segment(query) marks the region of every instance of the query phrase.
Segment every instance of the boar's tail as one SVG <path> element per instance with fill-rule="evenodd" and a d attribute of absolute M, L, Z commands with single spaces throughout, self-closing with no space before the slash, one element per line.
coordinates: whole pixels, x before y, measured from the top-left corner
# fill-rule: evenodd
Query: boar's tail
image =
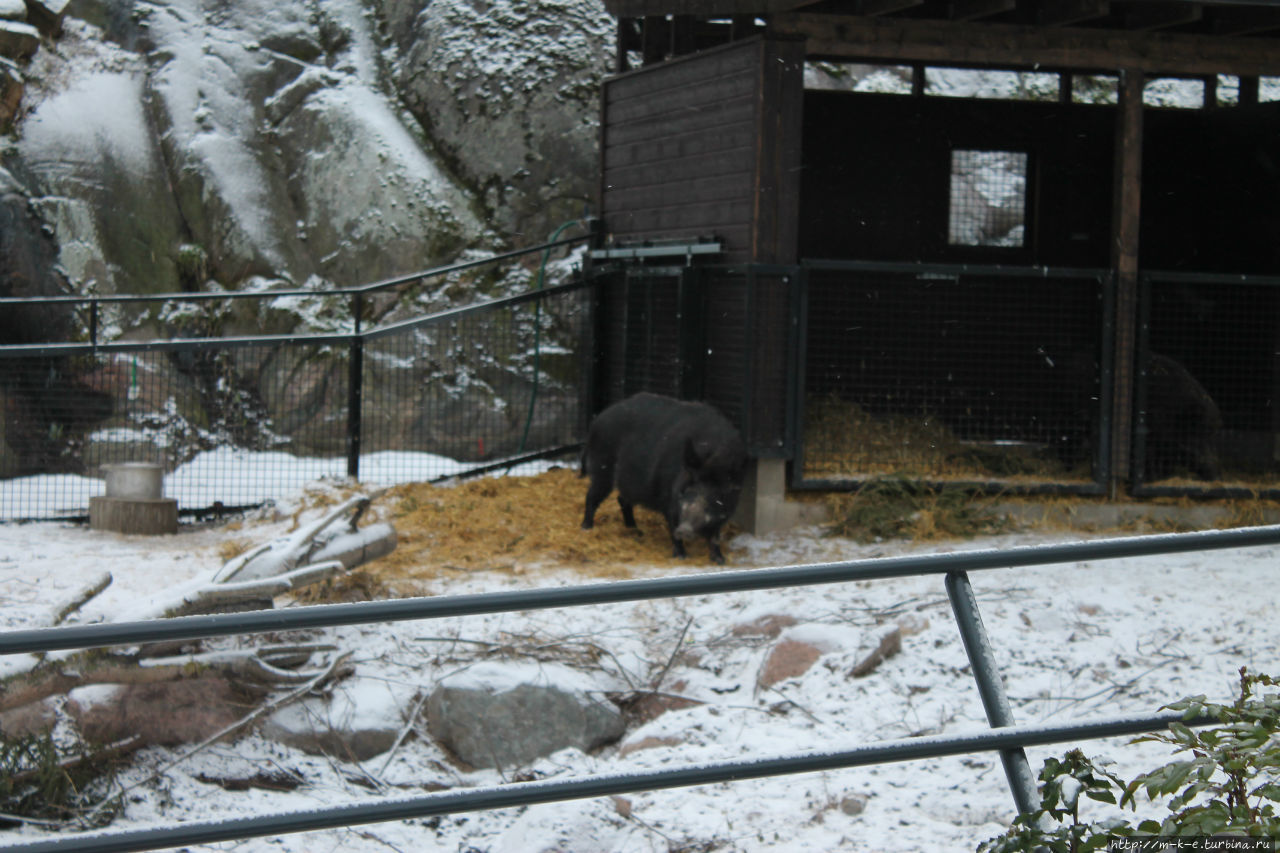
<path fill-rule="evenodd" d="M 586 463 L 587 451 L 585 443 L 580 453 L 579 462 L 579 478 L 582 478 L 586 476 Z"/>

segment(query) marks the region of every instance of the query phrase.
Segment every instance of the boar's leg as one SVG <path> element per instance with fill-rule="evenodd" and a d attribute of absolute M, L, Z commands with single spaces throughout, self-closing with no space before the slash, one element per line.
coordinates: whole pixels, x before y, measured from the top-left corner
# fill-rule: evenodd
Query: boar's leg
<path fill-rule="evenodd" d="M 718 565 L 722 565 L 726 562 L 717 539 L 709 537 L 707 540 L 709 547 L 711 559 Z"/>
<path fill-rule="evenodd" d="M 668 514 L 666 520 L 673 548 L 672 553 L 672 557 L 684 559 L 687 554 L 682 536 L 677 531 L 679 524 L 679 517 Z"/>
<path fill-rule="evenodd" d="M 634 504 L 627 501 L 620 495 L 618 501 L 622 514 L 625 527 L 638 530 L 634 515 Z"/>
<path fill-rule="evenodd" d="M 585 529 L 591 529 L 594 525 L 594 515 L 600 504 L 608 495 L 612 489 L 611 479 L 593 476 L 587 492 L 585 506 L 584 517 L 581 527 Z"/>

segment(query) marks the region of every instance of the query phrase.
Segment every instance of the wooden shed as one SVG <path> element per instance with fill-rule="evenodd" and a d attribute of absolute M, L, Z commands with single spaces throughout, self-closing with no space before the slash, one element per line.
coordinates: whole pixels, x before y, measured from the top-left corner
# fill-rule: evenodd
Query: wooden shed
<path fill-rule="evenodd" d="M 1280 469 L 1280 280 L 1280 84 L 1280 3 L 1151 0 L 604 0 L 618 21 L 617 74 L 605 82 L 602 99 L 600 212 L 606 243 L 597 257 L 610 277 L 601 302 L 600 402 L 643 389 L 714 401 L 741 424 L 771 489 L 788 464 L 790 486 L 833 488 L 886 472 L 1005 489 L 1154 494 L 1164 491 L 1266 491 Z M 975 71 L 987 72 L 972 91 L 963 82 Z"/>

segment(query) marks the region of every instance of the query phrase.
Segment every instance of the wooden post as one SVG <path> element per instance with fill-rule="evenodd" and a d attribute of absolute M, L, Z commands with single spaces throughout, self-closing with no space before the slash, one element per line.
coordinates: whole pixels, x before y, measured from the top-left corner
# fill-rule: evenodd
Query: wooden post
<path fill-rule="evenodd" d="M 1259 76 L 1241 76 L 1239 79 L 1239 88 L 1238 103 L 1242 106 L 1251 106 L 1259 104 Z"/>
<path fill-rule="evenodd" d="M 1112 498 L 1118 497 L 1123 484 L 1130 476 L 1132 427 L 1134 422 L 1133 399 L 1134 379 L 1137 366 L 1135 357 L 1139 255 L 1139 242 L 1143 132 L 1143 102 L 1144 74 L 1140 69 L 1128 68 L 1120 71 L 1116 130 L 1112 235 L 1112 268 L 1116 278 L 1115 364 L 1113 394 L 1111 482 L 1108 487 Z"/>

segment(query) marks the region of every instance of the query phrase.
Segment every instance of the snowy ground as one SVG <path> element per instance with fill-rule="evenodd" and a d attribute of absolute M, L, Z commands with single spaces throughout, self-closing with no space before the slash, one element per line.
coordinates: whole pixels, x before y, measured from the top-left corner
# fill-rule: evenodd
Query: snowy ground
<path fill-rule="evenodd" d="M 605 680 L 647 682 L 666 666 L 687 623 L 684 651 L 667 672 L 662 689 L 702 701 L 629 730 L 620 744 L 593 755 L 567 749 L 526 769 L 523 777 L 556 778 L 836 748 L 920 734 L 950 734 L 982 728 L 986 723 L 939 576 L 539 612 L 331 629 L 313 633 L 354 652 L 358 675 L 400 697 L 428 690 L 438 677 L 476 662 L 485 640 L 563 650 L 567 660 L 586 643 L 607 651 L 596 666 Z M 965 850 L 1004 830 L 1013 804 L 997 756 L 978 755 L 752 781 L 472 814 L 222 844 L 206 848 L 245 851 L 397 851 Z M 1049 723 L 1154 710 L 1189 693 L 1230 699 L 1240 665 L 1277 675 L 1275 548 L 979 572 L 971 576 L 1020 723 Z M 506 781 L 497 771 L 462 772 L 424 737 L 410 737 L 399 749 L 356 766 L 295 751 L 252 735 L 202 753 L 133 792 L 117 828 L 290 810 Z M 115 583 L 85 610 L 86 620 L 131 611 L 158 589 L 221 566 L 220 543 L 269 540 L 289 529 L 287 520 L 257 520 L 240 528 L 198 528 L 158 538 L 127 537 L 58 524 L 0 525 L 0 627 L 45 625 L 49 608 L 105 569 Z M 859 545 L 806 530 L 764 538 L 742 536 L 734 568 L 1026 544 L 1077 537 L 1073 534 L 1018 534 L 957 543 Z M 755 680 L 772 641 L 732 633 L 734 628 L 773 613 L 797 618 L 788 636 L 819 640 L 830 649 L 806 674 L 761 691 Z M 551 568 L 518 576 L 482 573 L 409 591 L 442 594 L 577 582 L 572 573 Z M 1086 753 L 1114 761 L 1113 770 L 1126 777 L 1161 763 L 1168 753 L 1152 745 L 1130 746 L 1127 738 L 1084 744 Z M 905 620 L 920 632 L 904 636 L 903 651 L 863 679 L 845 677 L 887 630 Z M 287 773 L 304 781 L 295 791 L 228 791 L 198 779 L 250 777 L 258 773 Z M 155 748 L 141 752 L 121 782 L 138 781 L 176 755 L 170 750 Z M 36 828 L 0 833 L 0 845 L 40 836 Z M 1068 748 L 1029 749 L 1032 767 Z M 851 816 L 842 807 L 865 795 L 865 810 Z"/>

